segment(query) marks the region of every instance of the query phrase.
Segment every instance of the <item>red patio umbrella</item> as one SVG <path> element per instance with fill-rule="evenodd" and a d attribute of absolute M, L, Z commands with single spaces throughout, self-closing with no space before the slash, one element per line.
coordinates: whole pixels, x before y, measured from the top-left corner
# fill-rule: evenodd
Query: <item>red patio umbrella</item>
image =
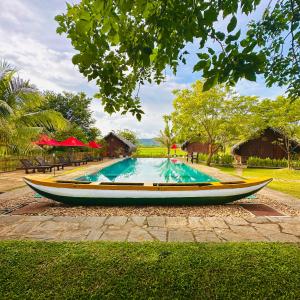
<path fill-rule="evenodd" d="M 83 143 L 83 142 L 72 136 L 61 142 L 59 142 L 59 146 L 72 147 L 87 147 L 87 145 Z"/>
<path fill-rule="evenodd" d="M 174 144 L 171 146 L 172 147 L 170 148 L 175 150 L 175 155 L 173 156 L 176 156 L 176 149 L 178 148 L 176 144 Z"/>
<path fill-rule="evenodd" d="M 88 144 L 89 147 L 92 148 L 97 149 L 102 148 L 102 145 L 99 144 L 94 141 L 90 141 Z"/>
<path fill-rule="evenodd" d="M 36 144 L 42 146 L 46 145 L 49 146 L 59 146 L 60 144 L 61 143 L 56 140 L 51 138 L 45 134 L 41 135 L 38 141 L 34 142 Z"/>

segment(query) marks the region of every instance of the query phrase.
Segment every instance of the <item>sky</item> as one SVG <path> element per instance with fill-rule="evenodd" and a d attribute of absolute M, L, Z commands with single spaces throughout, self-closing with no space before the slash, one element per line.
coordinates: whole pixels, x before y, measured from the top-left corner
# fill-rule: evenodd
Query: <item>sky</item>
<path fill-rule="evenodd" d="M 83 91 L 91 98 L 97 91 L 97 86 L 92 82 L 88 82 L 71 62 L 72 56 L 76 53 L 73 49 L 70 42 L 65 36 L 61 36 L 56 33 L 57 24 L 53 17 L 66 11 L 66 5 L 64 0 L 0 0 L 0 59 L 4 59 L 19 70 L 19 75 L 24 79 L 28 79 L 41 90 L 52 90 L 57 92 L 66 91 L 76 92 Z M 164 127 L 162 116 L 171 112 L 173 96 L 172 90 L 176 89 L 189 88 L 194 81 L 201 78 L 200 73 L 192 73 L 193 65 L 198 61 L 195 54 L 189 57 L 186 65 L 180 65 L 176 76 L 168 72 L 165 82 L 158 86 L 154 84 L 142 86 L 140 90 L 140 96 L 145 114 L 140 123 L 130 114 L 123 116 L 116 114 L 110 115 L 104 112 L 100 100 L 93 99 L 91 106 L 97 127 L 105 134 L 112 130 L 117 130 L 127 128 L 135 131 L 140 138 L 152 138 L 158 135 L 160 129 Z M 236 89 L 240 95 L 254 95 L 273 98 L 283 93 L 283 89 L 278 87 L 266 88 L 263 79 L 259 78 L 257 82 L 250 82 L 244 79 L 238 82 Z M 239 25 L 246 25 L 250 18 L 258 18 L 262 11 L 262 7 L 266 4 L 268 0 L 263 0 L 261 7 L 254 16 L 239 18 Z M 188 50 L 194 53 L 196 49 L 196 43 L 188 46 Z M 219 28 L 223 26 L 226 20 L 218 23 Z M 76 1 L 72 0 L 70 4 Z"/>

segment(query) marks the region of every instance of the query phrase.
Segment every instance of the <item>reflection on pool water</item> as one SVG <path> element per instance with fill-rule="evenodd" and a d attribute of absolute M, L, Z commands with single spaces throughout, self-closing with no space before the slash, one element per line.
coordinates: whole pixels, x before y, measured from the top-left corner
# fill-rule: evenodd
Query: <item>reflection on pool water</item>
<path fill-rule="evenodd" d="M 79 180 L 97 182 L 95 181 L 104 182 L 207 182 L 218 181 L 218 180 L 206 174 L 194 169 L 187 165 L 175 159 L 157 158 L 128 158 L 107 167 L 95 173 L 77 178 Z"/>

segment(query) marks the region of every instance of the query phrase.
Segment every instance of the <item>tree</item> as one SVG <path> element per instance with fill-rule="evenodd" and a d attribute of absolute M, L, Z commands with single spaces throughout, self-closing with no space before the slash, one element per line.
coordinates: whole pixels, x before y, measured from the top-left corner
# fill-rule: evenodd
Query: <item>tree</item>
<path fill-rule="evenodd" d="M 70 137 L 71 136 L 73 136 L 85 143 L 89 142 L 88 141 L 88 140 L 85 133 L 82 128 L 73 123 L 74 124 L 71 124 L 66 128 L 64 130 L 60 130 L 53 133 L 53 137 L 57 140 L 61 141 L 66 139 Z"/>
<path fill-rule="evenodd" d="M 70 136 L 72 131 L 77 127 L 81 128 L 84 134 L 84 140 L 93 140 L 101 135 L 101 131 L 93 126 L 95 124 L 95 120 L 92 117 L 92 112 L 90 106 L 92 99 L 86 96 L 86 94 L 82 92 L 76 94 L 67 92 L 59 93 L 48 91 L 44 93 L 46 99 L 45 108 L 50 109 L 54 109 L 62 114 L 72 125 L 70 128 Z M 64 131 L 64 135 L 68 131 Z"/>
<path fill-rule="evenodd" d="M 288 168 L 291 168 L 291 162 L 292 156 L 297 147 L 299 147 L 300 137 L 300 101 L 292 101 L 288 97 L 279 96 L 274 100 L 268 99 L 264 99 L 260 104 L 256 106 L 255 113 L 258 119 L 263 120 L 259 123 L 264 124 L 263 129 L 270 127 L 278 131 L 282 137 L 278 141 L 274 142 L 283 149 L 287 156 L 288 164 Z"/>
<path fill-rule="evenodd" d="M 88 141 L 92 141 L 101 139 L 102 138 L 102 134 L 100 129 L 96 127 L 90 127 L 87 134 Z"/>
<path fill-rule="evenodd" d="M 138 139 L 137 135 L 134 131 L 127 129 L 122 129 L 124 130 L 119 130 L 118 129 L 117 134 L 126 139 L 135 145 L 138 145 Z"/>
<path fill-rule="evenodd" d="M 254 49 L 257 48 L 257 53 L 264 58 L 265 65 L 263 71 L 266 81 L 267 86 L 270 87 L 274 84 L 281 86 L 287 87 L 287 91 L 290 99 L 294 100 L 300 97 L 300 21 L 300 2 L 297 0 L 278 0 L 274 2 L 270 1 L 264 12 L 262 19 L 256 22 L 250 22 L 248 31 L 245 39 L 241 41 L 241 45 Z"/>
<path fill-rule="evenodd" d="M 184 139 L 188 140 L 195 139 L 209 144 L 209 151 L 206 165 L 210 165 L 212 156 L 220 150 L 224 146 L 239 140 L 244 133 L 244 129 L 247 127 L 247 117 L 252 106 L 257 100 L 255 97 L 240 97 L 236 95 L 229 89 L 224 86 L 217 86 L 210 89 L 209 91 L 203 92 L 203 82 L 199 81 L 192 85 L 192 89 L 186 89 L 173 91 L 176 97 L 173 103 L 174 109 L 172 116 L 173 127 L 176 137 L 181 140 Z"/>
<path fill-rule="evenodd" d="M 63 117 L 60 113 L 54 110 L 42 108 L 44 103 L 45 99 L 42 95 L 29 81 L 25 81 L 16 76 L 16 70 L 5 61 L 1 61 L 0 64 L 0 150 L 1 154 L 26 154 L 37 147 L 31 142 L 36 139 L 41 132 L 51 130 L 58 130 L 66 128 L 68 122 Z"/>
<path fill-rule="evenodd" d="M 101 99 L 106 111 L 112 113 L 117 111 L 130 112 L 140 120 L 143 113 L 138 95 L 139 87 L 146 82 L 160 83 L 165 79 L 164 70 L 169 66 L 175 75 L 180 62 L 184 64 L 189 54 L 185 47 L 190 43 L 195 42 L 199 44 L 198 61 L 194 66 L 194 71 L 200 71 L 206 80 L 202 90 L 206 91 L 216 84 L 225 83 L 233 86 L 241 77 L 255 82 L 257 74 L 264 74 L 268 86 L 275 84 L 282 86 L 288 85 L 289 96 L 300 96 L 300 69 L 299 60 L 300 43 L 299 0 L 277 0 L 274 5 L 271 0 L 266 6 L 262 19 L 256 22 L 251 22 L 246 33 L 243 27 L 239 28 L 237 12 L 241 18 L 256 10 L 260 0 L 244 0 L 204 1 L 157 0 L 153 1 L 141 0 L 81 0 L 81 2 L 73 5 L 67 4 L 67 13 L 56 16 L 58 24 L 57 33 L 66 33 L 77 53 L 71 59 L 82 74 L 90 80 L 95 80 L 100 89 L 97 95 Z M 217 22 L 225 22 L 224 30 L 220 30 Z"/>
<path fill-rule="evenodd" d="M 164 118 L 165 126 L 164 130 L 160 130 L 160 135 L 154 139 L 159 143 L 167 148 L 167 153 L 169 157 L 170 155 L 171 145 L 173 144 L 174 140 L 174 135 L 172 130 L 171 121 L 171 116 L 167 115 L 166 115 L 162 118 Z"/>

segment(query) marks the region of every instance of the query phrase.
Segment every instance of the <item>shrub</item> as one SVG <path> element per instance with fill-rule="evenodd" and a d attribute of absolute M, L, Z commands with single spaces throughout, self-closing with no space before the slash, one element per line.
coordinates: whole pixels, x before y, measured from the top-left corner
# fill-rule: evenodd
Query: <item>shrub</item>
<path fill-rule="evenodd" d="M 232 166 L 234 159 L 232 155 L 228 154 L 216 154 L 212 156 L 211 163 L 215 165 L 230 166 Z M 206 162 L 208 157 L 208 155 L 203 153 L 198 153 L 198 161 L 201 162 Z"/>
<path fill-rule="evenodd" d="M 263 159 L 258 157 L 249 157 L 247 161 L 247 166 L 250 167 L 261 167 L 280 168 L 284 168 L 288 166 L 288 163 L 286 159 L 273 159 L 267 158 Z"/>
<path fill-rule="evenodd" d="M 231 166 L 233 163 L 234 159 L 232 155 L 228 154 L 215 154 L 217 155 L 213 155 L 212 159 L 212 163 L 216 165 Z"/>

